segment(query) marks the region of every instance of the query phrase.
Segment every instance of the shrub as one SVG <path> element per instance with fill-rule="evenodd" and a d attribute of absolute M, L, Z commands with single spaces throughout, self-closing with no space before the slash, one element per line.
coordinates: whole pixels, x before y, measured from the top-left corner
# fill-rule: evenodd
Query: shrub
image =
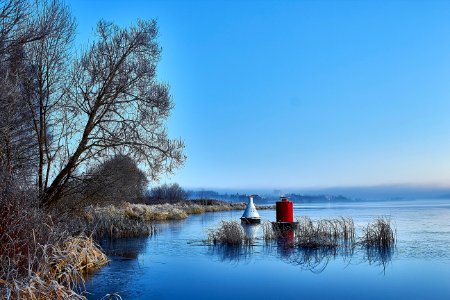
<path fill-rule="evenodd" d="M 150 204 L 165 203 L 175 203 L 187 200 L 187 194 L 185 190 L 180 187 L 176 182 L 170 185 L 164 184 L 160 186 L 152 188 L 149 192 L 146 197 L 146 202 Z"/>
<path fill-rule="evenodd" d="M 130 157 L 122 155 L 118 155 L 94 168 L 84 176 L 84 181 L 79 190 L 86 202 L 90 204 L 107 204 L 125 202 L 139 202 L 144 196 L 145 189 L 148 182 L 146 177 L 143 171 L 139 169 L 135 161 Z"/>

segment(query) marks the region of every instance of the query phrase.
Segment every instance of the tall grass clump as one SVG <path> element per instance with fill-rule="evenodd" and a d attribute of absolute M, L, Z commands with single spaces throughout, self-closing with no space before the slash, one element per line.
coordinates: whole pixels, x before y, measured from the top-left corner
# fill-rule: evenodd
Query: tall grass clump
<path fill-rule="evenodd" d="M 186 219 L 188 216 L 186 212 L 181 209 L 174 206 L 170 204 L 150 205 L 138 204 L 131 204 L 127 203 L 125 207 L 125 213 L 128 217 L 136 219 L 140 219 L 146 222 L 156 221 L 179 220 Z"/>
<path fill-rule="evenodd" d="M 76 215 L 71 215 L 69 220 L 65 224 L 70 230 L 80 232 L 86 232 L 92 235 L 97 239 L 100 239 L 104 237 L 115 238 L 145 236 L 155 233 L 156 227 L 145 219 L 144 213 L 140 211 L 130 209 L 125 205 L 120 206 L 112 205 L 108 205 L 106 206 L 88 206 L 81 212 Z"/>
<path fill-rule="evenodd" d="M 267 242 L 272 241 L 277 239 L 279 234 L 278 235 L 279 231 L 274 230 L 271 222 L 267 221 L 263 221 L 261 224 L 263 234 L 263 238 L 265 242 Z"/>
<path fill-rule="evenodd" d="M 353 247 L 355 242 L 355 228 L 353 220 L 350 218 L 341 217 L 332 219 L 323 219 L 315 221 L 312 220 L 308 217 L 302 217 L 298 219 L 298 226 L 295 231 L 295 244 L 300 247 L 309 248 L 328 247 L 332 248 L 340 246 L 349 247 Z"/>
<path fill-rule="evenodd" d="M 263 221 L 261 224 L 263 236 L 263 240 L 264 240 L 266 244 L 276 240 L 276 241 L 281 242 L 285 244 L 285 246 L 293 246 L 293 242 L 290 235 L 294 231 L 290 230 L 283 230 L 273 225 L 272 222 L 268 221 Z"/>
<path fill-rule="evenodd" d="M 391 248 L 395 246 L 396 240 L 396 234 L 395 230 L 391 225 L 390 219 L 385 217 L 379 217 L 374 221 L 363 228 L 363 235 L 360 242 L 363 246 L 377 248 Z"/>
<path fill-rule="evenodd" d="M 209 231 L 208 236 L 208 241 L 215 245 L 232 245 L 236 246 L 249 244 L 251 243 L 251 239 L 247 237 L 244 230 L 239 222 L 235 221 L 222 221 L 220 225 L 217 229 L 213 229 Z"/>
<path fill-rule="evenodd" d="M 84 288 L 82 273 L 105 264 L 108 260 L 91 238 L 84 235 L 71 235 L 49 215 L 35 205 L 31 196 L 24 192 L 10 192 L 0 196 L 0 299 L 85 299 L 80 293 Z"/>
<path fill-rule="evenodd" d="M 206 212 L 206 209 L 203 207 L 199 205 L 194 204 L 192 205 L 188 205 L 190 206 L 183 207 L 184 212 L 189 215 L 192 214 L 201 214 Z"/>
<path fill-rule="evenodd" d="M 8 280 L 0 280 L 0 286 L 2 286 L 2 293 L 6 299 L 83 299 L 86 298 L 78 293 L 84 291 L 84 283 L 82 274 L 88 271 L 99 267 L 107 263 L 108 259 L 103 253 L 95 244 L 92 239 L 85 236 L 79 236 L 77 237 L 70 237 L 65 240 L 54 244 L 36 245 L 34 252 L 28 254 L 29 264 L 24 274 L 17 273 L 7 275 Z"/>

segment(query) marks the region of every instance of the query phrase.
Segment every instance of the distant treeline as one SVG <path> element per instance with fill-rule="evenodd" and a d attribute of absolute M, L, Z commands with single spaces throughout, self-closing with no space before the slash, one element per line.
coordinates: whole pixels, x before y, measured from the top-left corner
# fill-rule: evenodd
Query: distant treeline
<path fill-rule="evenodd" d="M 187 191 L 187 198 L 190 199 L 213 199 L 230 201 L 237 202 L 245 202 L 249 199 L 247 194 L 238 194 L 240 193 L 230 194 L 227 193 L 223 194 L 218 193 L 220 192 L 209 190 L 201 190 L 197 191 L 189 190 L 191 191 Z M 263 200 L 260 196 L 256 195 L 254 198 L 255 201 L 262 200 Z"/>
<path fill-rule="evenodd" d="M 341 195 L 336 196 L 334 195 L 303 195 L 292 193 L 290 194 L 286 194 L 287 197 L 291 200 L 295 202 L 311 203 L 312 202 L 344 202 L 355 201 L 351 199 Z"/>
<path fill-rule="evenodd" d="M 186 192 L 187 196 L 187 199 L 213 199 L 229 201 L 236 202 L 244 202 L 248 201 L 248 194 L 232 193 L 224 193 L 222 194 L 216 191 L 210 190 L 190 190 Z M 301 203 L 322 202 L 342 202 L 355 201 L 353 200 L 341 195 L 304 195 L 293 193 L 283 195 L 287 197 L 292 201 Z M 280 196 L 274 195 L 254 195 L 254 201 L 258 203 L 272 203 L 278 200 Z"/>

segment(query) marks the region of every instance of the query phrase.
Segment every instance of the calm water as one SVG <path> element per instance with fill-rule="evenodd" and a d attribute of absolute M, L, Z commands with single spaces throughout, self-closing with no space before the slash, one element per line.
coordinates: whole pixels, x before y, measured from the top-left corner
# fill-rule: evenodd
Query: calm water
<path fill-rule="evenodd" d="M 450 299 L 450 200 L 424 200 L 418 201 L 369 202 L 353 203 L 295 205 L 295 216 L 305 215 L 315 218 L 352 216 L 358 229 L 378 216 L 390 216 L 397 230 L 398 245 L 395 252 L 381 256 L 356 248 L 353 253 L 304 252 L 274 244 L 266 247 L 261 240 L 249 249 L 238 249 L 208 246 L 201 242 L 207 237 L 207 229 L 216 227 L 221 220 L 237 220 L 242 215 L 241 211 L 212 213 L 192 216 L 183 221 L 160 224 L 161 233 L 150 238 L 124 239 L 102 245 L 112 261 L 109 265 L 96 272 L 86 281 L 89 299 L 99 299 L 106 294 L 117 292 L 125 299 L 326 299 Z M 259 211 L 264 220 L 275 220 L 275 211 Z M 261 235 L 260 229 L 256 228 L 256 237 Z"/>

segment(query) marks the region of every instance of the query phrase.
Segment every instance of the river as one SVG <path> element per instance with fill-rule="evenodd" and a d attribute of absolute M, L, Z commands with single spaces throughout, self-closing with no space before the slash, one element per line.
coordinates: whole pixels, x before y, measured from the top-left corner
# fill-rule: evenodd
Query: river
<path fill-rule="evenodd" d="M 242 211 L 232 211 L 191 215 L 186 220 L 159 224 L 159 234 L 146 238 L 122 239 L 102 242 L 102 246 L 111 260 L 110 264 L 90 275 L 86 281 L 87 299 L 100 299 L 107 294 L 117 293 L 124 299 L 339 299 L 450 299 L 450 200 L 416 200 L 410 201 L 359 202 L 339 203 L 295 204 L 295 216 L 305 215 L 315 219 L 345 216 L 354 218 L 358 236 L 362 227 L 379 216 L 389 216 L 397 231 L 397 246 L 393 251 L 380 255 L 368 252 L 358 247 L 352 252 L 303 251 L 276 244 L 267 245 L 258 239 L 252 247 L 237 248 L 210 246 L 204 243 L 208 229 L 217 227 L 221 220 L 238 220 Z M 275 210 L 261 210 L 260 215 L 263 220 L 275 220 Z M 261 236 L 261 229 L 256 227 L 256 236 Z"/>

